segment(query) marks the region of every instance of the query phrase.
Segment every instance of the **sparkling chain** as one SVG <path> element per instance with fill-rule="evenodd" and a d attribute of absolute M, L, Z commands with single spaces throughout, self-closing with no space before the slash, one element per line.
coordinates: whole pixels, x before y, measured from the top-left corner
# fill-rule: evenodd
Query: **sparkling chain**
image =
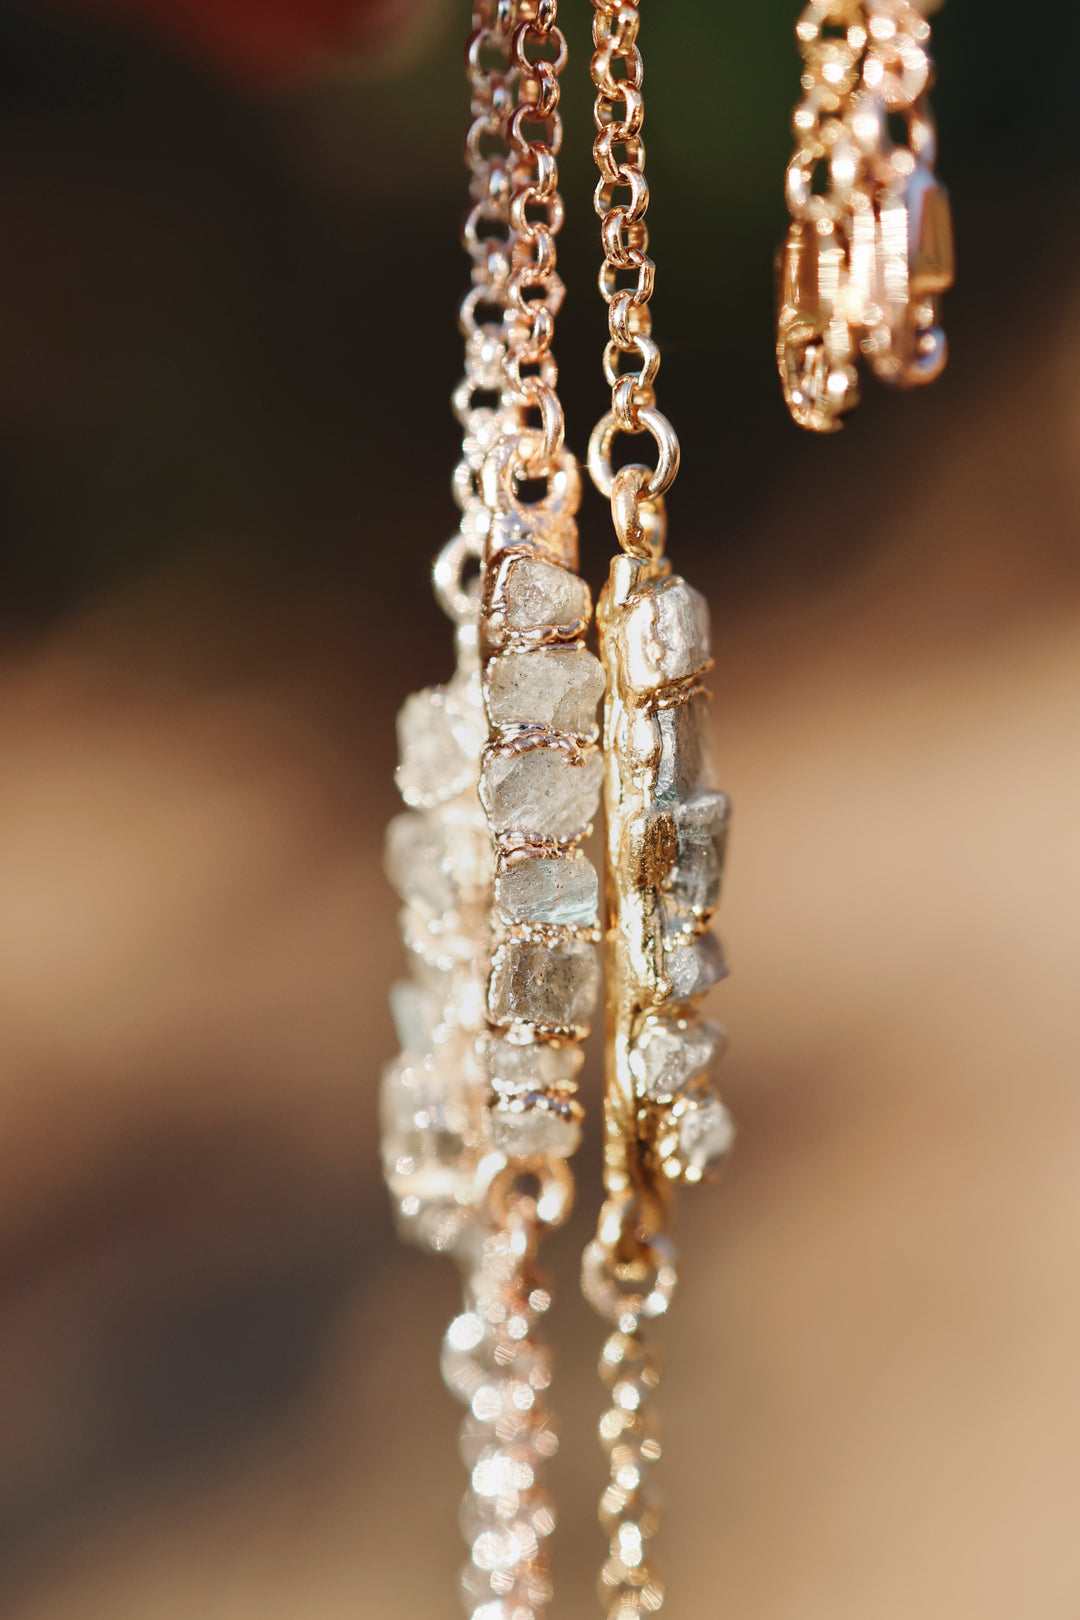
<path fill-rule="evenodd" d="M 727 970 L 708 923 L 717 903 L 728 804 L 712 787 L 704 748 L 707 695 L 701 683 L 710 663 L 707 605 L 665 561 L 665 494 L 679 470 L 678 436 L 655 404 L 659 353 L 651 334 L 650 300 L 655 274 L 648 243 L 638 0 L 593 0 L 596 193 L 604 258 L 599 285 L 610 314 L 603 369 L 613 395 L 589 442 L 589 469 L 598 490 L 609 498 L 619 545 L 597 613 L 607 684 L 604 719 L 608 884 L 604 1202 L 595 1239 L 584 1254 L 582 1280 L 586 1298 L 614 1327 L 601 1352 L 600 1374 L 610 1394 L 599 1432 L 610 1463 L 599 1518 L 611 1541 L 598 1586 L 608 1620 L 638 1620 L 661 1609 L 665 1594 L 650 1550 L 662 1513 L 649 1475 L 661 1455 L 651 1399 L 660 1381 L 659 1362 L 642 1337 L 644 1324 L 668 1311 L 678 1281 L 675 1250 L 667 1231 L 672 1185 L 699 1181 L 712 1170 L 731 1140 L 730 1120 L 705 1072 L 722 1044 L 722 1033 L 700 1017 L 701 996 Z M 616 436 L 648 433 L 656 444 L 656 468 L 632 464 L 614 470 L 610 453 Z"/>
<path fill-rule="evenodd" d="M 514 185 L 514 160 L 509 137 L 517 70 L 511 53 L 519 12 L 518 0 L 476 0 L 466 54 L 466 70 L 470 93 L 470 123 L 464 148 L 470 175 L 470 204 L 462 230 L 463 244 L 472 261 L 472 284 L 460 304 L 459 323 L 465 342 L 465 372 L 453 395 L 453 409 L 463 431 L 462 455 L 453 475 L 453 494 L 462 514 L 459 534 L 449 542 L 436 566 L 436 592 L 453 617 L 477 617 L 477 599 L 461 589 L 465 567 L 482 556 L 488 514 L 480 488 L 480 470 L 491 449 L 520 427 L 520 409 L 506 378 L 509 334 L 516 318 L 510 299 L 513 244 L 511 201 Z"/>
<path fill-rule="evenodd" d="M 546 1402 L 552 1362 L 538 1330 L 551 1299 L 535 1265 L 540 1236 L 567 1217 L 574 1187 L 565 1156 L 577 1146 L 582 1111 L 574 1096 L 583 1005 L 563 1006 L 549 988 L 544 1008 L 519 1006 L 523 985 L 583 970 L 594 930 L 530 918 L 530 863 L 538 852 L 579 885 L 591 870 L 575 847 L 586 826 L 527 832 L 501 815 L 501 801 L 528 780 L 530 748 L 583 762 L 596 748 L 591 719 L 562 733 L 531 706 L 543 694 L 548 655 L 537 645 L 553 638 L 584 669 L 593 658 L 579 645 L 589 618 L 588 594 L 572 574 L 578 477 L 563 449 L 564 424 L 551 345 L 563 288 L 556 272 L 555 237 L 563 221 L 555 158 L 561 142 L 558 78 L 567 56 L 553 0 L 489 0 L 477 6 L 467 58 L 474 115 L 467 144 L 472 202 L 463 237 L 473 261 L 473 286 L 461 307 L 467 370 L 454 399 L 465 437 L 455 485 L 463 522 L 444 565 L 461 602 L 469 594 L 488 733 L 479 780 L 497 870 L 484 957 L 486 1032 L 474 1047 L 486 1084 L 486 1156 L 476 1168 L 476 1227 L 457 1251 L 464 1272 L 465 1310 L 449 1327 L 442 1356 L 445 1381 L 467 1405 L 460 1446 L 469 1477 L 460 1520 L 470 1554 L 460 1579 L 466 1610 L 478 1620 L 537 1620 L 552 1597 L 546 1542 L 556 1522 L 541 1470 L 558 1445 Z M 557 580 L 558 623 L 530 624 L 530 605 L 549 589 Z M 515 481 L 523 474 L 547 479 L 548 493 L 534 508 L 522 508 Z M 478 594 L 461 592 L 462 568 L 470 557 L 481 564 Z"/>
<path fill-rule="evenodd" d="M 604 374 L 612 390 L 611 408 L 598 422 L 590 440 L 588 462 L 595 486 L 610 500 L 619 541 L 631 555 L 657 555 L 663 546 L 663 498 L 679 470 L 679 441 L 669 421 L 656 407 L 655 383 L 661 359 L 651 333 L 650 302 L 656 269 L 649 255 L 646 216 L 650 194 L 644 171 L 642 60 L 637 40 L 640 19 L 638 0 L 594 0 L 592 76 L 596 91 L 594 156 L 600 176 L 594 194 L 605 257 L 598 282 L 609 311 L 609 340 L 604 353 Z M 657 467 L 652 471 L 637 464 L 614 472 L 610 452 L 618 434 L 637 435 L 650 432 L 657 447 Z"/>
<path fill-rule="evenodd" d="M 611 1620 L 629 1620 L 661 1609 L 665 1590 L 647 1559 L 648 1544 L 660 1524 L 661 1507 L 650 1480 L 652 1467 L 661 1457 L 661 1444 L 650 1402 L 661 1376 L 659 1357 L 645 1346 L 639 1330 L 628 1332 L 618 1329 L 606 1340 L 600 1359 L 600 1376 L 609 1390 L 610 1405 L 600 1420 L 599 1433 L 609 1461 L 610 1479 L 601 1497 L 599 1518 L 610 1539 L 610 1552 L 600 1576 L 600 1597 Z"/>
<path fill-rule="evenodd" d="M 446 1384 L 468 1407 L 459 1441 L 470 1484 L 462 1505 L 462 1530 L 471 1550 L 461 1575 L 461 1588 L 467 1611 L 483 1620 L 533 1620 L 551 1600 L 551 1587 L 546 1542 L 555 1526 L 554 1507 L 541 1479 L 543 1464 L 555 1454 L 558 1442 L 544 1398 L 551 1379 L 551 1356 L 536 1335 L 537 1323 L 550 1306 L 550 1296 L 534 1264 L 539 1227 L 535 1215 L 515 1213 L 486 1237 L 465 1277 L 465 1309 L 450 1325 L 443 1344 L 442 1367 Z"/>
<path fill-rule="evenodd" d="M 928 95 L 933 76 L 926 16 L 937 0 L 811 0 L 798 18 L 796 33 L 803 60 L 803 96 L 792 119 L 797 144 L 786 175 L 786 197 L 792 220 L 782 258 L 777 356 L 786 403 L 798 424 L 816 431 L 833 431 L 860 397 L 856 360 L 861 353 L 882 382 L 906 388 L 934 380 L 945 366 L 948 346 L 937 319 L 940 296 L 954 280 L 951 217 L 946 192 L 935 176 L 936 131 Z"/>
<path fill-rule="evenodd" d="M 563 204 L 558 188 L 557 155 L 561 147 L 560 76 L 567 59 L 566 39 L 556 23 L 557 0 L 520 0 L 520 19 L 512 38 L 511 58 L 517 78 L 517 104 L 509 118 L 507 138 L 514 161 L 514 186 L 508 209 L 514 244 L 508 297 L 516 317 L 505 367 L 513 392 L 528 416 L 539 416 L 539 438 L 528 457 L 525 470 L 532 476 L 547 476 L 556 468 L 563 448 L 565 422 L 557 390 L 557 369 L 552 350 L 555 320 L 565 292 L 557 272 L 555 239 L 563 221 Z"/>

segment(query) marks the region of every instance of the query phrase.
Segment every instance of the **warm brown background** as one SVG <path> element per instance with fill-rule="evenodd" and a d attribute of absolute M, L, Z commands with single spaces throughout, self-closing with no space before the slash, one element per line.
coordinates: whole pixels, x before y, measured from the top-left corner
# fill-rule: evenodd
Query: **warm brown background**
<path fill-rule="evenodd" d="M 393 1049 L 384 991 L 400 960 L 378 842 L 391 809 L 392 715 L 407 690 L 448 670 L 448 635 L 426 592 L 426 562 L 448 532 L 457 291 L 462 7 L 429 8 L 390 56 L 266 89 L 222 77 L 215 56 L 122 21 L 0 5 L 0 1131 L 0 1612 L 14 1620 L 433 1620 L 456 1613 L 456 1411 L 436 1378 L 436 1345 L 455 1298 L 450 1268 L 396 1246 L 378 1174 L 373 1106 L 379 1065 Z M 715 607 L 717 750 L 738 815 L 722 924 L 735 971 L 716 1002 L 733 1035 L 726 1085 L 742 1138 L 725 1184 L 681 1200 L 685 1287 L 668 1330 L 666 1564 L 673 1617 L 700 1620 L 1072 1620 L 1080 1614 L 1080 1018 L 1080 317 L 1072 133 L 1076 8 L 949 5 L 938 26 L 943 165 L 953 184 L 961 257 L 948 377 L 922 397 L 869 396 L 843 436 L 814 443 L 787 425 L 770 366 L 770 263 L 796 70 L 788 0 L 646 7 L 663 400 L 685 438 L 671 550 Z M 559 1288 L 558 1617 L 594 1614 L 598 1326 L 574 1294 L 575 1260 L 599 1200 L 596 1138 L 583 1151 L 577 1223 L 549 1246 Z M 574 445 L 603 405 L 584 75 L 589 7 L 568 0 L 566 312 L 559 338 Z M 599 582 L 610 542 L 600 503 L 583 510 L 583 566 Z"/>

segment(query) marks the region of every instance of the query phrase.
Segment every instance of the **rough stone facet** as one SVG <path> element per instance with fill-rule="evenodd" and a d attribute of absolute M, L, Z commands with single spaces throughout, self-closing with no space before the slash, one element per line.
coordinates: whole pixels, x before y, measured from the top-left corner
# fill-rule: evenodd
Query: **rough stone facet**
<path fill-rule="evenodd" d="M 509 1157 L 516 1158 L 550 1155 L 567 1158 L 577 1150 L 581 1137 L 580 1120 L 567 1103 L 541 1095 L 533 1095 L 498 1104 L 490 1113 L 493 1145 Z"/>
<path fill-rule="evenodd" d="M 396 774 L 398 789 L 409 806 L 430 809 L 457 796 L 474 781 L 486 730 L 482 711 L 469 701 L 467 694 L 444 687 L 433 687 L 409 696 L 397 719 L 400 761 Z"/>
<path fill-rule="evenodd" d="M 693 933 L 718 903 L 730 808 L 726 795 L 718 793 L 701 793 L 674 808 L 676 836 L 676 861 L 665 882 L 662 900 L 666 935 L 671 938 L 680 933 Z"/>
<path fill-rule="evenodd" d="M 672 1001 L 681 1002 L 700 994 L 725 977 L 728 972 L 719 940 L 710 932 L 705 932 L 690 942 L 676 944 L 664 954 L 664 969 L 672 984 Z"/>
<path fill-rule="evenodd" d="M 679 1119 L 679 1153 L 684 1165 L 684 1174 L 688 1180 L 698 1180 L 718 1163 L 731 1148 L 735 1135 L 734 1123 L 728 1110 L 716 1095 L 706 1092 L 689 1101 L 686 1110 Z"/>
<path fill-rule="evenodd" d="M 472 935 L 446 923 L 441 915 L 433 915 L 424 908 L 409 903 L 401 910 L 400 921 L 403 940 L 407 950 L 415 953 L 432 968 L 447 972 L 456 967 L 465 967 L 476 961 L 476 943 Z"/>
<path fill-rule="evenodd" d="M 703 1021 L 648 1019 L 630 1052 L 629 1065 L 642 1094 L 655 1100 L 673 1096 L 707 1069 L 724 1040 L 723 1032 L 714 1023 Z"/>
<path fill-rule="evenodd" d="M 491 1035 L 485 1042 L 485 1064 L 489 1082 L 495 1090 L 506 1095 L 539 1091 L 569 1090 L 573 1088 L 583 1060 L 582 1048 L 576 1044 L 558 1047 L 542 1042 L 520 1045 Z"/>
<path fill-rule="evenodd" d="M 686 700 L 669 708 L 661 709 L 656 716 L 661 742 L 656 791 L 661 801 L 686 800 L 711 784 L 712 772 L 709 744 L 710 740 L 708 698 L 704 692 L 697 692 Z"/>
<path fill-rule="evenodd" d="M 447 861 L 445 828 L 438 816 L 420 811 L 407 811 L 393 818 L 387 827 L 385 861 L 386 874 L 402 899 L 418 901 L 436 914 L 452 909 L 456 899 L 455 885 Z"/>
<path fill-rule="evenodd" d="M 508 629 L 521 633 L 538 632 L 548 629 L 568 634 L 587 623 L 591 610 L 591 598 L 587 585 L 572 572 L 539 558 L 517 557 L 508 564 L 505 582 L 506 621 Z"/>
<path fill-rule="evenodd" d="M 603 694 L 605 680 L 602 665 L 593 654 L 580 647 L 540 648 L 519 653 L 507 653 L 490 661 L 487 673 L 487 706 L 492 724 L 503 726 L 532 723 L 571 734 L 590 735 L 596 728 L 596 707 Z"/>
<path fill-rule="evenodd" d="M 493 1023 L 505 1026 L 518 1022 L 554 1030 L 572 1030 L 586 1026 L 595 1003 L 599 985 L 599 964 L 594 946 L 583 942 L 568 940 L 556 945 L 513 940 L 499 947 L 495 955 L 489 1001 Z"/>
<path fill-rule="evenodd" d="M 598 877 L 593 864 L 581 856 L 567 858 L 533 857 L 516 862 L 497 878 L 495 888 L 496 906 L 508 924 L 531 923 L 574 928 L 587 928 L 596 926 L 598 910 Z"/>
<path fill-rule="evenodd" d="M 390 1007 L 399 1044 L 404 1052 L 418 1059 L 431 1050 L 436 1041 L 436 1032 L 443 1022 L 444 1012 L 442 1000 L 430 990 L 410 979 L 399 981 L 392 985 L 389 993 Z"/>
<path fill-rule="evenodd" d="M 489 756 L 481 776 L 481 795 L 496 834 L 514 832 L 567 842 L 583 833 L 597 810 L 603 769 L 600 752 L 590 749 L 576 761 L 560 748 L 536 747 L 514 754 Z"/>
<path fill-rule="evenodd" d="M 463 1065 L 445 1059 L 416 1062 L 400 1057 L 384 1070 L 380 1095 L 382 1145 L 385 1173 L 397 1198 L 412 1196 L 425 1205 L 457 1200 L 468 1186 L 467 1150 L 477 1106 L 476 1091 L 468 1086 Z"/>
<path fill-rule="evenodd" d="M 625 625 L 626 673 L 629 684 L 637 691 L 648 691 L 686 678 L 705 668 L 709 661 L 709 619 L 707 603 L 701 594 L 676 575 L 648 590 L 627 614 Z"/>

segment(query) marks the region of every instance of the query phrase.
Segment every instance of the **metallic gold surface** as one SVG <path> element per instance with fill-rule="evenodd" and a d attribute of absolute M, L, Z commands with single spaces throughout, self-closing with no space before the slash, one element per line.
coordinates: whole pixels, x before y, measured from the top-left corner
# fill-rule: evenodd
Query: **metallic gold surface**
<path fill-rule="evenodd" d="M 595 195 L 604 255 L 599 287 L 609 307 L 609 340 L 603 360 L 613 402 L 592 433 L 588 461 L 594 484 L 609 500 L 619 546 L 597 610 L 601 657 L 607 677 L 604 717 L 604 796 L 606 832 L 604 1203 L 596 1235 L 583 1255 L 582 1286 L 591 1305 L 614 1326 L 599 1365 L 611 1399 L 599 1428 L 611 1471 L 599 1515 L 611 1542 L 598 1589 L 609 1620 L 632 1620 L 660 1609 L 665 1595 L 649 1550 L 661 1513 L 647 1476 L 661 1451 L 648 1401 L 659 1380 L 659 1364 L 641 1340 L 643 1324 L 668 1310 L 677 1282 L 676 1256 L 668 1233 L 672 1182 L 697 1180 L 730 1139 L 730 1119 L 703 1077 L 703 1062 L 717 1045 L 699 1019 L 703 990 L 724 971 L 719 947 L 706 935 L 720 869 L 711 816 L 726 825 L 727 801 L 711 791 L 705 754 L 706 695 L 701 681 L 709 666 L 707 608 L 665 560 L 665 495 L 679 468 L 679 444 L 672 426 L 656 406 L 655 383 L 660 361 L 648 307 L 655 276 L 645 219 L 650 194 L 644 174 L 642 71 L 637 0 L 594 0 L 595 157 L 600 176 Z M 615 470 L 611 450 L 618 434 L 650 434 L 656 446 L 656 468 L 634 464 Z"/>
<path fill-rule="evenodd" d="M 955 279 L 951 219 L 947 194 L 935 175 L 936 132 L 928 97 L 932 80 L 926 0 L 814 0 L 801 13 L 795 29 L 804 63 L 803 98 L 792 117 L 797 146 L 787 170 L 785 192 L 793 222 L 780 255 L 777 360 L 785 399 L 796 423 L 814 431 L 833 432 L 859 398 L 858 360 L 864 358 L 881 381 L 904 388 L 936 379 L 947 361 L 946 339 L 938 323 L 938 299 Z"/>

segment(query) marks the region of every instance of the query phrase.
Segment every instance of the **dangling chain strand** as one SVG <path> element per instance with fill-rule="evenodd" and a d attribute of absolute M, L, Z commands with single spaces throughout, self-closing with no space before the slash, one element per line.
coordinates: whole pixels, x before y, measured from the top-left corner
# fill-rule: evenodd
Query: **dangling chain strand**
<path fill-rule="evenodd" d="M 515 160 L 515 183 L 509 211 L 514 247 L 508 297 L 517 317 L 506 365 L 510 383 L 522 405 L 540 413 L 540 438 L 525 467 L 531 476 L 545 476 L 554 471 L 564 444 L 564 413 L 556 390 L 557 369 L 552 351 L 555 319 L 565 292 L 557 272 L 555 238 L 563 223 L 563 204 L 558 188 L 557 156 L 562 142 L 559 77 L 567 60 L 566 41 L 556 24 L 557 0 L 520 0 L 520 18 L 512 39 L 512 62 L 518 82 L 518 103 L 508 122 L 508 143 Z"/>
<path fill-rule="evenodd" d="M 656 269 L 648 253 L 647 212 L 650 192 L 644 171 L 642 60 L 637 44 L 639 21 L 638 0 L 594 0 L 592 76 L 596 91 L 594 118 L 597 134 L 592 147 L 599 175 L 593 201 L 600 220 L 604 259 L 598 282 L 609 313 L 609 340 L 604 353 L 604 374 L 612 390 L 611 408 L 598 422 L 589 442 L 588 466 L 597 489 L 612 500 L 613 517 L 620 543 L 634 555 L 657 554 L 663 549 L 663 498 L 679 470 L 679 443 L 672 425 L 656 407 L 655 385 L 660 363 L 659 349 L 652 338 L 650 304 Z M 614 472 L 610 454 L 617 434 L 637 435 L 648 431 L 656 443 L 657 464 L 652 473 L 636 465 Z M 617 191 L 629 192 L 628 201 L 615 202 Z"/>
<path fill-rule="evenodd" d="M 649 253 L 638 0 L 593 0 L 596 193 L 604 258 L 599 285 L 610 315 L 603 369 L 613 395 L 589 442 L 589 470 L 598 490 L 609 498 L 619 545 L 597 613 L 607 684 L 604 721 L 608 884 L 604 1203 L 596 1236 L 583 1257 L 585 1296 L 613 1328 L 603 1347 L 599 1369 L 610 1396 L 599 1429 L 610 1467 L 599 1516 L 610 1541 L 599 1592 L 609 1620 L 637 1620 L 662 1608 L 665 1595 L 650 1551 L 661 1513 L 649 1476 L 661 1453 L 651 1398 L 660 1381 L 660 1363 L 643 1338 L 644 1324 L 667 1311 L 678 1280 L 674 1247 L 667 1233 L 671 1185 L 700 1180 L 731 1142 L 730 1118 L 704 1075 L 723 1033 L 699 1017 L 701 995 L 725 971 L 719 946 L 707 929 L 716 901 L 729 804 L 711 786 L 706 743 L 708 697 L 701 680 L 709 666 L 707 605 L 665 560 L 665 494 L 679 470 L 679 439 L 655 403 L 659 353 L 651 334 L 650 299 L 656 274 Z M 644 433 L 656 442 L 656 465 L 612 466 L 614 438 Z"/>
<path fill-rule="evenodd" d="M 498 204 L 506 207 L 506 251 L 498 254 L 499 297 L 505 296 L 501 413 L 485 451 L 470 468 L 469 495 L 475 494 L 481 585 L 477 631 L 487 733 L 478 785 L 495 863 L 483 1032 L 477 1046 L 486 1079 L 488 1158 L 477 1179 L 487 1226 L 467 1280 L 467 1309 L 448 1331 L 444 1364 L 447 1380 L 470 1405 L 461 1440 L 471 1479 L 461 1521 L 471 1554 L 461 1576 L 466 1609 L 479 1620 L 537 1620 L 552 1598 L 546 1542 L 556 1521 L 541 1475 L 558 1442 L 545 1404 L 552 1363 L 537 1327 L 551 1300 L 536 1265 L 540 1241 L 569 1215 L 574 1183 L 567 1161 L 580 1141 L 582 1110 L 576 1098 L 576 1077 L 596 987 L 596 873 L 579 849 L 598 801 L 601 769 L 594 712 L 604 684 L 599 663 L 582 645 L 592 611 L 588 591 L 576 576 L 578 474 L 566 451 L 552 340 L 563 289 L 556 270 L 555 238 L 563 220 L 556 157 L 561 141 L 559 76 L 567 57 L 554 0 L 517 0 L 499 35 L 509 39 L 506 92 L 497 98 L 507 151 Z M 521 478 L 544 479 L 547 494 L 527 506 L 518 493 Z"/>

